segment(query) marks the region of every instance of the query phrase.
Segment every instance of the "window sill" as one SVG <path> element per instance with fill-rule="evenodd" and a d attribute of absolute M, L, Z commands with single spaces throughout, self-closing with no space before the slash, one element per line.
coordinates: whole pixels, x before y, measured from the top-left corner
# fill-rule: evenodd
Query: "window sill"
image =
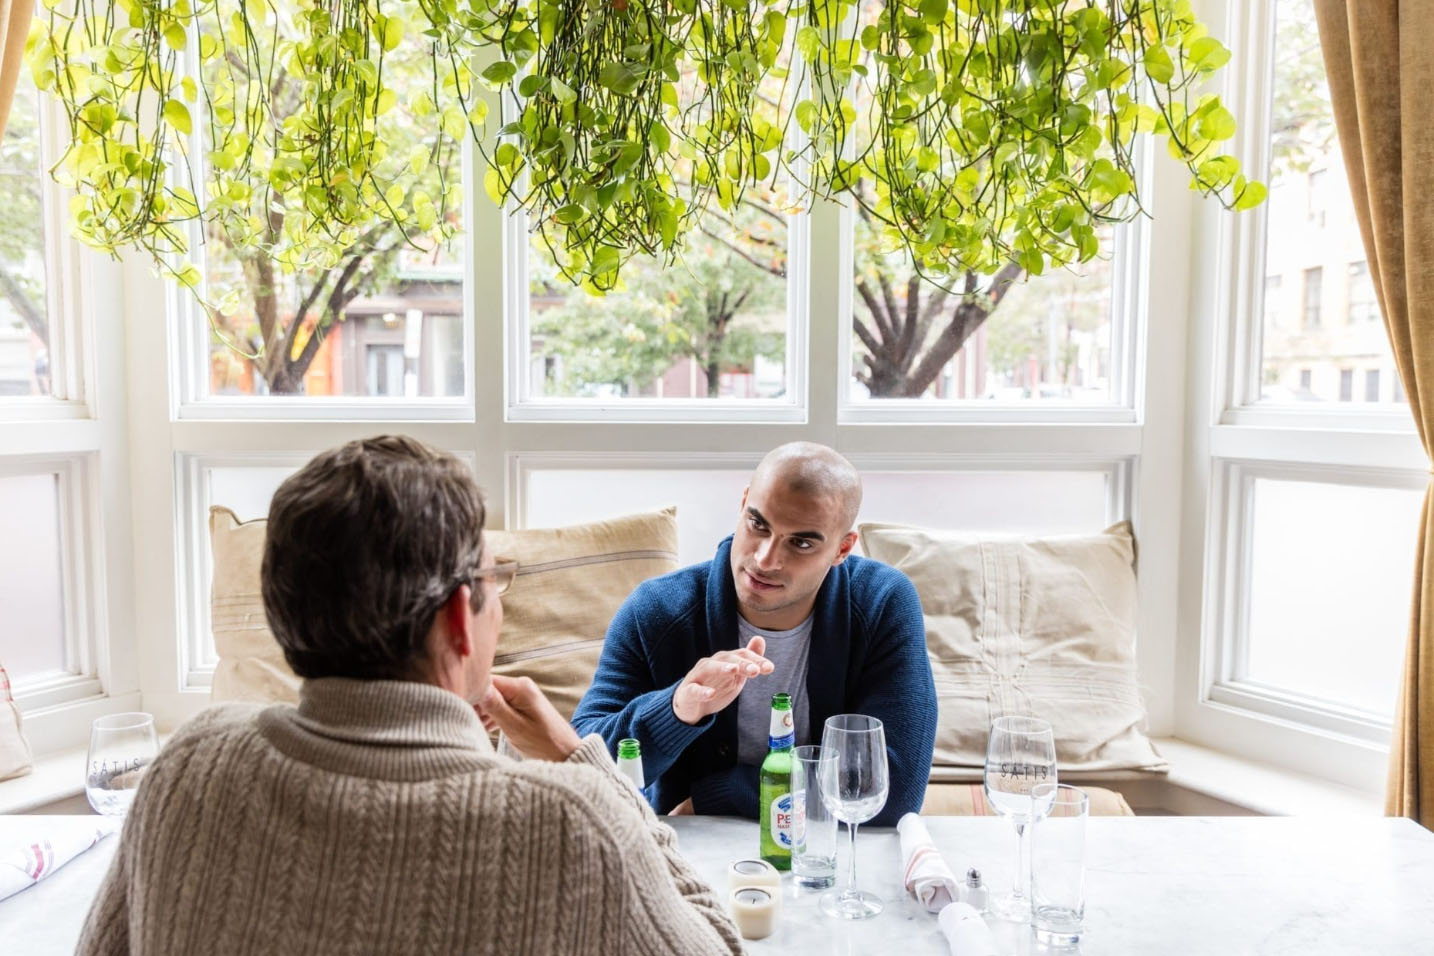
<path fill-rule="evenodd" d="M 1138 771 L 1095 771 L 1062 777 L 1072 783 L 1104 787 L 1120 792 L 1138 815 L 1220 816 L 1225 815 L 1335 815 L 1378 816 L 1383 814 L 1382 794 L 1353 789 L 1313 776 L 1273 767 L 1173 737 L 1153 738 L 1154 745 L 1170 764 L 1169 774 Z M 931 782 L 980 782 L 980 768 L 933 768 Z"/>
<path fill-rule="evenodd" d="M 79 746 L 34 756 L 32 771 L 28 774 L 0 782 L 0 814 L 49 813 L 91 813 L 83 793 L 88 746 Z M 163 731 L 158 737 L 161 749 L 171 735 Z"/>
<path fill-rule="evenodd" d="M 1154 738 L 1154 745 L 1170 763 L 1170 771 L 1163 783 L 1168 791 L 1166 809 L 1179 813 L 1212 812 L 1207 804 L 1224 804 L 1231 808 L 1230 812 L 1264 815 L 1343 815 L 1378 816 L 1383 814 L 1383 793 L 1358 790 L 1309 775 L 1272 767 L 1175 738 Z"/>
<path fill-rule="evenodd" d="M 47 805 L 83 794 L 87 747 L 76 747 L 34 757 L 34 769 L 28 774 L 0 782 L 0 814 L 15 814 L 42 811 Z"/>

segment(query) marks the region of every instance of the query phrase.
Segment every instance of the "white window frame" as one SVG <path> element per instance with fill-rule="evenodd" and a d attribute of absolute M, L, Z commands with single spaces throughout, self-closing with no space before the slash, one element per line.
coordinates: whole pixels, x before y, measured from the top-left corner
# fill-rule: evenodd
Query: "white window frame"
<path fill-rule="evenodd" d="M 1197 212 L 1191 300 L 1197 335 L 1192 339 L 1192 388 L 1185 480 L 1191 491 L 1180 538 L 1184 581 L 1179 608 L 1176 731 L 1182 738 L 1368 791 L 1383 785 L 1389 723 L 1338 704 L 1237 679 L 1248 641 L 1251 481 L 1262 476 L 1362 486 L 1423 488 L 1429 463 L 1414 433 L 1407 409 L 1358 403 L 1323 403 L 1317 408 L 1260 401 L 1267 206 L 1239 215 L 1207 206 Z M 1265 179 L 1270 159 L 1270 98 L 1273 81 L 1275 0 L 1205 0 L 1201 13 L 1234 52 L 1218 92 L 1242 120 L 1233 151 L 1253 178 Z"/>

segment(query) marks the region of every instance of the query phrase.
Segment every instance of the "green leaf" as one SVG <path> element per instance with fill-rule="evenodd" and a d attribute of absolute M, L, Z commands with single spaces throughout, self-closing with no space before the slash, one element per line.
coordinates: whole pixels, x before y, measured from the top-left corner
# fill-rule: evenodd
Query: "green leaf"
<path fill-rule="evenodd" d="M 587 210 L 579 204 L 569 204 L 559 208 L 554 214 L 555 221 L 564 224 L 574 224 L 580 222 L 588 216 Z"/>
<path fill-rule="evenodd" d="M 1217 104 L 1214 108 L 1210 109 L 1198 118 L 1196 126 L 1199 138 L 1210 140 L 1225 140 L 1234 136 L 1236 131 L 1236 122 L 1232 113 L 1224 107 Z"/>
<path fill-rule="evenodd" d="M 935 25 L 944 20 L 948 7 L 948 0 L 921 0 L 919 9 L 923 19 L 930 25 Z"/>
<path fill-rule="evenodd" d="M 795 43 L 798 50 L 807 61 L 812 63 L 816 58 L 820 43 L 820 36 L 815 28 L 809 26 L 805 26 L 797 31 Z"/>
<path fill-rule="evenodd" d="M 628 95 L 634 92 L 640 84 L 640 78 L 626 63 L 612 62 L 605 65 L 599 73 L 598 82 L 603 86 L 620 95 Z"/>
<path fill-rule="evenodd" d="M 163 29 L 163 37 L 166 44 L 174 50 L 183 51 L 187 45 L 187 34 L 183 26 L 177 23 L 172 23 Z"/>
<path fill-rule="evenodd" d="M 377 22 L 381 48 L 386 52 L 392 51 L 398 47 L 402 39 L 405 25 L 403 20 L 399 17 L 379 15 Z"/>
<path fill-rule="evenodd" d="M 1267 188 L 1263 183 L 1256 181 L 1251 181 L 1244 184 L 1244 188 L 1237 191 L 1234 200 L 1234 209 L 1242 211 L 1250 209 L 1262 203 L 1267 197 Z"/>
<path fill-rule="evenodd" d="M 509 83 L 517 75 L 517 68 L 514 63 L 505 60 L 492 63 L 482 71 L 481 76 L 490 86 L 497 88 Z"/>
<path fill-rule="evenodd" d="M 559 103 L 568 104 L 572 103 L 576 101 L 576 93 L 572 88 L 562 81 L 556 78 L 551 78 L 549 89 L 553 96 Z"/>
<path fill-rule="evenodd" d="M 1229 61 L 1231 54 L 1219 41 L 1212 37 L 1207 36 L 1196 40 L 1187 47 L 1187 55 L 1194 67 L 1201 72 L 1210 72 L 1219 68 Z"/>
<path fill-rule="evenodd" d="M 186 106 L 178 99 L 171 98 L 165 101 L 162 112 L 163 117 L 166 123 L 178 132 L 186 136 L 191 134 L 192 128 L 190 112 Z"/>
<path fill-rule="evenodd" d="M 1146 49 L 1143 59 L 1145 71 L 1150 78 L 1158 83 L 1169 83 L 1174 77 L 1174 64 L 1164 46 L 1152 45 Z"/>

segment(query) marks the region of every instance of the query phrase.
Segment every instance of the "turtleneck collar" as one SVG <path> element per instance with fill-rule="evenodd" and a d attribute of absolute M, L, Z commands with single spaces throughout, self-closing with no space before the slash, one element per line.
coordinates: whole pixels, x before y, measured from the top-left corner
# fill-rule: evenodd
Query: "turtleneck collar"
<path fill-rule="evenodd" d="M 292 758 L 335 772 L 387 780 L 419 781 L 472 771 L 494 758 L 491 743 L 473 707 L 457 695 L 433 685 L 407 681 L 372 681 L 343 678 L 308 679 L 301 688 L 298 708 L 282 705 L 268 708 L 259 715 L 259 729 L 274 746 Z"/>

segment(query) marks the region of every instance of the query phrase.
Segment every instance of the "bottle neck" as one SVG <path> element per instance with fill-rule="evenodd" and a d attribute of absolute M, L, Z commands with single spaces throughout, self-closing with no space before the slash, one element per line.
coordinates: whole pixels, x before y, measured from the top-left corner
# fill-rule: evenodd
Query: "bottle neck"
<path fill-rule="evenodd" d="M 794 722 L 791 709 L 772 708 L 769 730 L 769 750 L 789 750 L 794 746 L 795 740 Z"/>

